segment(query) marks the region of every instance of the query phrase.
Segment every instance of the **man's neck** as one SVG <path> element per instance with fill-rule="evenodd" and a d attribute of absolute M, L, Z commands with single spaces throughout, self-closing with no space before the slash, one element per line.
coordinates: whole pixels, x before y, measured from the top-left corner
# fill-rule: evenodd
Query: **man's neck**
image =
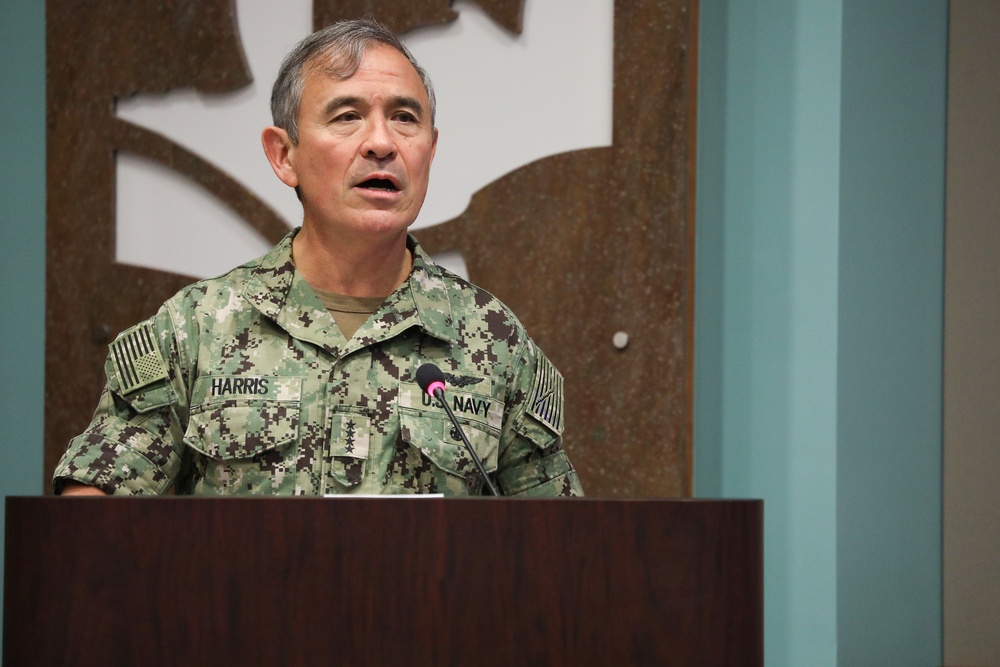
<path fill-rule="evenodd" d="M 296 268 L 310 285 L 326 291 L 353 297 L 385 297 L 392 293 L 408 276 L 412 266 L 412 256 L 406 245 L 406 235 L 405 231 L 393 238 L 374 241 L 366 239 L 362 242 L 346 242 L 342 239 L 332 240 L 305 225 L 293 239 L 293 255 Z"/>

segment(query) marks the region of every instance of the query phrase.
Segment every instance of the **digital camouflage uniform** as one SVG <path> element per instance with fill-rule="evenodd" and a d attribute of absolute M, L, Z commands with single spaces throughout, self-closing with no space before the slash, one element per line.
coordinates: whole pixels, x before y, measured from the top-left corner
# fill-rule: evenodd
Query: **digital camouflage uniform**
<path fill-rule="evenodd" d="M 291 262 L 291 233 L 268 254 L 221 277 L 190 285 L 164 304 L 151 319 L 124 332 L 112 343 L 106 366 L 108 382 L 90 427 L 72 441 L 54 473 L 56 492 L 68 478 L 117 494 L 162 494 L 174 486 L 177 493 L 242 495 L 413 494 L 477 495 L 485 492 L 482 478 L 442 408 L 417 387 L 415 371 L 424 362 L 434 362 L 445 372 L 449 388 L 446 396 L 469 439 L 504 495 L 543 496 L 583 495 L 579 479 L 562 448 L 562 378 L 505 305 L 492 296 L 433 263 L 411 237 L 415 265 L 409 277 L 349 341 Z"/>

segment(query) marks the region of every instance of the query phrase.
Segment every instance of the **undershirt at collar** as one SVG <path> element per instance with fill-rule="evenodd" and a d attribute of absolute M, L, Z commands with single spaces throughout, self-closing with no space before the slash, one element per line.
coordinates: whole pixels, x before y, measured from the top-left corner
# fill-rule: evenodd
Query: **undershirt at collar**
<path fill-rule="evenodd" d="M 354 297 L 311 287 L 319 299 L 328 310 L 346 339 L 351 339 L 356 332 L 380 307 L 387 297 Z"/>
<path fill-rule="evenodd" d="M 350 340 L 361 326 L 378 310 L 388 297 L 356 297 L 323 290 L 309 284 L 318 298 L 328 310 L 346 339 Z M 407 274 L 412 273 L 414 262 L 414 252 L 409 247 L 407 251 L 409 268 Z M 295 265 L 294 252 L 291 256 L 292 265 Z"/>

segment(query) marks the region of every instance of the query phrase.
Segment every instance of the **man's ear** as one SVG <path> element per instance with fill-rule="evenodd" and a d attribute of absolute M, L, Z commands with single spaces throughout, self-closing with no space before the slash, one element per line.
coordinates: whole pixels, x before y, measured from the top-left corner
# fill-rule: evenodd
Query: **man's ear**
<path fill-rule="evenodd" d="M 298 187 L 298 179 L 292 163 L 291 155 L 295 147 L 286 131 L 275 126 L 269 126 L 263 130 L 261 137 L 263 148 L 269 162 L 274 172 L 282 182 L 291 187 Z"/>

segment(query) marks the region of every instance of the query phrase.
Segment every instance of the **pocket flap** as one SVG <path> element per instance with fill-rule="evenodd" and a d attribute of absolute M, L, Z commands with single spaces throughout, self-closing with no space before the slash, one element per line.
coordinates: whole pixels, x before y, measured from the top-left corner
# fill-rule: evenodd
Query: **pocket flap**
<path fill-rule="evenodd" d="M 206 410 L 191 414 L 184 440 L 191 447 L 216 460 L 247 459 L 267 451 L 283 447 L 296 440 L 299 417 L 298 405 L 274 402 L 257 405 L 233 405 L 225 403 L 213 405 Z"/>
<path fill-rule="evenodd" d="M 400 409 L 401 436 L 403 440 L 419 451 L 439 468 L 447 472 L 463 478 L 469 474 L 478 472 L 476 465 L 450 420 L 445 415 L 412 410 Z M 494 472 L 498 465 L 499 431 L 495 431 L 479 423 L 460 421 L 462 428 L 487 472 Z"/>

